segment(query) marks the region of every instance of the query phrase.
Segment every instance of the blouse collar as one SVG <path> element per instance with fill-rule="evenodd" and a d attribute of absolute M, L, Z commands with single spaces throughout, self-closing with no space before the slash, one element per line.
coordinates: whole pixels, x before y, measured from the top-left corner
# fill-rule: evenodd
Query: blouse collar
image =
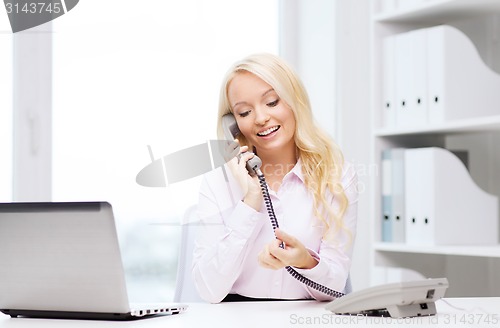
<path fill-rule="evenodd" d="M 297 162 L 293 168 L 289 173 L 289 174 L 293 174 L 299 178 L 304 184 L 305 182 L 305 180 L 304 175 L 302 169 L 302 165 L 300 157 Z"/>

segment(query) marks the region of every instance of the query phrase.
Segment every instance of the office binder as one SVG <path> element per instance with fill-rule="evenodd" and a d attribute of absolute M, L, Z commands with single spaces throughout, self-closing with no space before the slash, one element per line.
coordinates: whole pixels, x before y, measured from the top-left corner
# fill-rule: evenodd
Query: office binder
<path fill-rule="evenodd" d="M 412 126 L 424 126 L 427 122 L 427 70 L 427 33 L 425 29 L 420 29 L 409 32 L 407 36 L 410 40 L 411 64 L 411 80 L 409 82 L 410 86 L 410 90 L 408 102 L 410 103 L 408 116 Z"/>
<path fill-rule="evenodd" d="M 409 33 L 402 33 L 394 36 L 394 40 L 395 44 L 394 48 L 395 52 L 395 83 L 396 105 L 396 127 L 407 127 L 413 124 L 410 113 L 412 112 L 413 102 L 410 101 L 411 97 L 411 82 L 413 78 L 411 47 L 411 40 L 409 37 Z"/>
<path fill-rule="evenodd" d="M 406 241 L 405 234 L 405 185 L 404 162 L 404 155 L 406 150 L 403 148 L 396 148 L 391 150 L 392 186 L 391 190 L 392 202 L 392 214 L 393 218 L 392 223 L 392 241 L 402 243 Z"/>
<path fill-rule="evenodd" d="M 427 122 L 427 67 L 426 63 L 427 59 L 427 34 L 425 29 L 421 29 L 395 35 L 388 38 L 394 38 L 395 62 L 395 88 L 397 104 L 396 119 L 396 125 L 398 128 L 419 127 L 424 126 Z"/>
<path fill-rule="evenodd" d="M 392 171 L 391 152 L 389 149 L 382 152 L 382 161 L 381 159 L 382 167 L 381 177 L 382 179 L 381 183 L 382 185 L 382 215 L 381 219 L 382 241 L 387 242 L 392 242 L 392 223 L 393 219 L 392 206 Z"/>
<path fill-rule="evenodd" d="M 471 40 L 461 31 L 451 26 L 443 25 L 427 29 L 427 73 L 429 105 L 428 110 L 429 124 L 439 124 L 451 120 L 474 117 L 496 115 L 500 114 L 500 75 L 489 68 L 483 61 Z"/>
<path fill-rule="evenodd" d="M 405 192 L 404 187 L 404 158 L 405 148 L 395 148 L 393 149 L 385 149 L 382 153 L 382 241 L 387 242 L 399 242 L 401 243 L 405 241 L 405 223 L 404 214 L 405 210 L 404 197 Z"/>
<path fill-rule="evenodd" d="M 383 118 L 383 128 L 394 128 L 396 125 L 396 110 L 397 106 L 396 102 L 395 61 L 395 36 L 389 36 L 383 39 L 383 55 L 382 53 L 383 61 L 383 82 L 382 86 L 383 92 L 383 102 L 382 106 Z"/>
<path fill-rule="evenodd" d="M 485 245 L 498 243 L 498 198 L 482 190 L 474 183 L 462 161 L 449 151 L 443 148 L 431 147 L 429 148 L 407 149 L 404 156 L 405 166 L 405 202 L 406 208 L 405 229 L 406 243 L 412 245 Z"/>

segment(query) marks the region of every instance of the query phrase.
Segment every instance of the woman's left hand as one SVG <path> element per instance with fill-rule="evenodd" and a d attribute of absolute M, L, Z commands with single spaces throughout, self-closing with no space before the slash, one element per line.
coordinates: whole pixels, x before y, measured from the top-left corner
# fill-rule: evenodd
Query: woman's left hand
<path fill-rule="evenodd" d="M 318 262 L 314 259 L 306 248 L 299 240 L 292 236 L 287 234 L 279 229 L 276 229 L 275 232 L 277 239 L 265 246 L 265 248 L 258 254 L 258 261 L 260 265 L 266 268 L 278 270 L 286 266 L 292 266 L 301 269 L 310 269 L 316 266 Z M 279 247 L 282 242 L 286 245 L 284 249 Z"/>

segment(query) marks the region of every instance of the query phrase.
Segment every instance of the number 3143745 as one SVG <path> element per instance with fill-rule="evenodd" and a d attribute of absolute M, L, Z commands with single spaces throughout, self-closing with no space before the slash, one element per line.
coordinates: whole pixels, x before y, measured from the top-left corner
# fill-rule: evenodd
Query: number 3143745
<path fill-rule="evenodd" d="M 48 13 L 59 14 L 62 10 L 61 3 L 51 1 L 47 3 L 41 2 L 37 2 L 25 3 L 23 4 L 6 2 L 5 5 L 7 14 L 22 14 L 20 13 L 29 14 L 37 14 Z"/>

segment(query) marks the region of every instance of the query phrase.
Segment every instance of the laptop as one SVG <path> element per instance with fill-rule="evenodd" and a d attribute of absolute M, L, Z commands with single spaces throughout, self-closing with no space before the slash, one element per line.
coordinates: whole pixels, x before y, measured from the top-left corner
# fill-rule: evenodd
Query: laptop
<path fill-rule="evenodd" d="M 124 273 L 112 207 L 108 202 L 75 202 L 71 203 L 41 202 L 39 203 L 0 203 L 0 311 L 12 317 L 21 316 L 47 318 L 127 320 L 154 315 L 173 315 L 186 311 L 187 305 L 174 303 L 164 304 L 129 304 Z"/>

